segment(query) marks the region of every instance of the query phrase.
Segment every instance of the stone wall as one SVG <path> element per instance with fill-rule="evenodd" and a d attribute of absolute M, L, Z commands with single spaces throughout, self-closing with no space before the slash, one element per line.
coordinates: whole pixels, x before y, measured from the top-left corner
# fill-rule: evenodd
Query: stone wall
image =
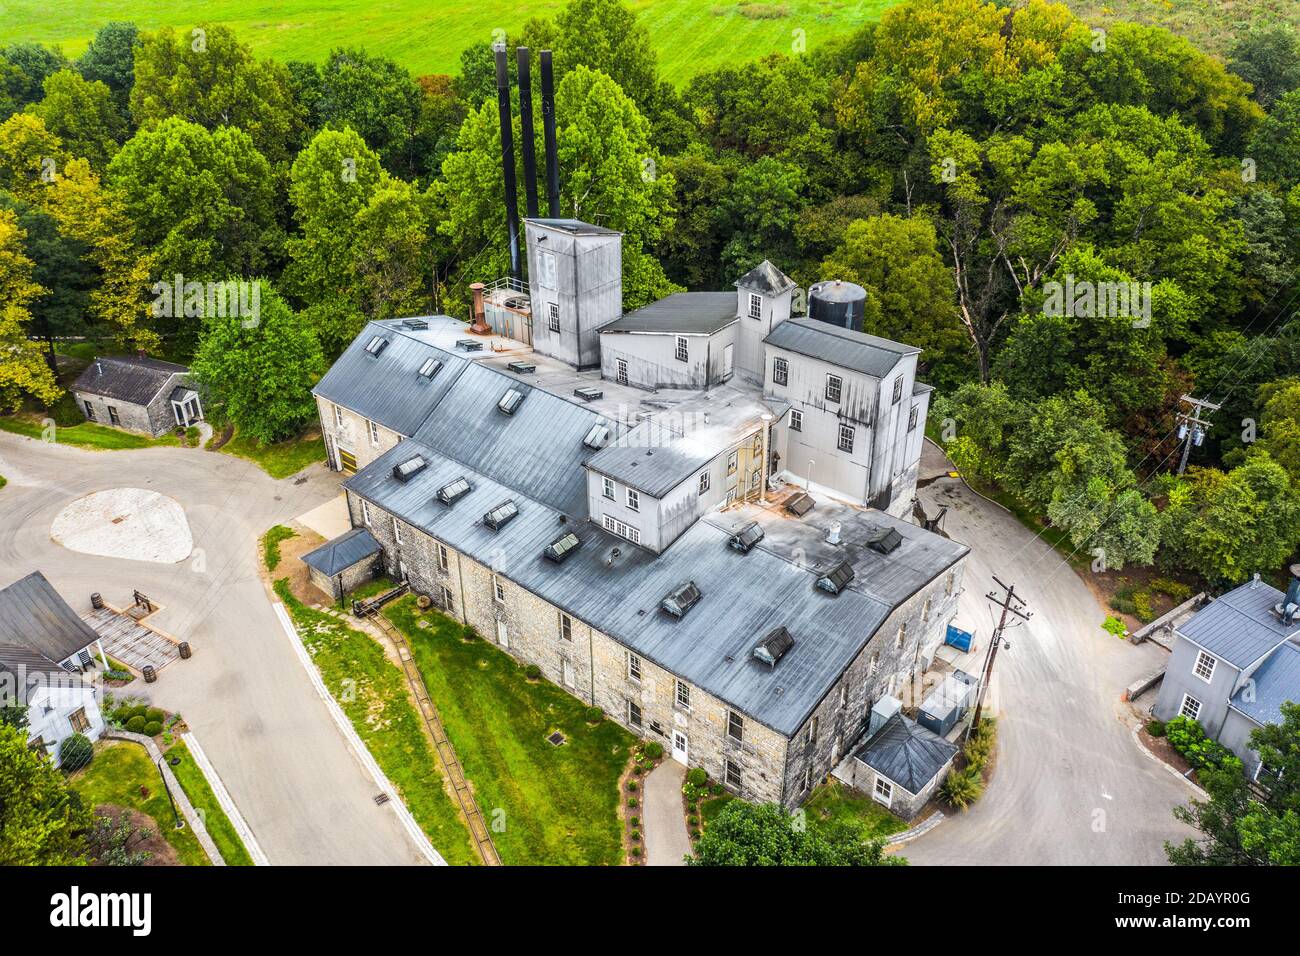
<path fill-rule="evenodd" d="M 331 468 L 335 468 L 340 464 L 336 454 L 330 457 L 339 448 L 350 452 L 356 457 L 356 469 L 360 470 L 402 440 L 405 436 L 377 424 L 378 441 L 374 442 L 371 438 L 368 419 L 359 414 L 316 395 L 317 406 L 323 434 L 326 440 L 328 463 Z M 335 408 L 340 409 L 340 415 L 336 419 Z"/>
<path fill-rule="evenodd" d="M 86 416 L 86 401 L 94 410 L 94 419 L 96 423 L 146 435 L 158 437 L 177 428 L 175 416 L 170 403 L 170 394 L 179 385 L 190 385 L 190 376 L 176 373 L 159 391 L 148 405 L 140 405 L 73 389 L 73 395 L 82 414 Z M 110 405 L 115 409 L 120 423 L 113 427 L 109 411 Z"/>
<path fill-rule="evenodd" d="M 371 557 L 345 569 L 340 574 L 332 577 L 326 575 L 314 568 L 309 568 L 309 576 L 311 581 L 319 590 L 337 600 L 360 585 L 373 579 L 381 564 L 379 557 Z"/>

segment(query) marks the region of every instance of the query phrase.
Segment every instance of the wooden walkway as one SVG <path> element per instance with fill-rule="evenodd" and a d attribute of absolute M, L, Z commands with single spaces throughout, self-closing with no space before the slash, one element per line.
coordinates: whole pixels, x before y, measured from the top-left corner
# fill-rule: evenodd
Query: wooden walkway
<path fill-rule="evenodd" d="M 82 619 L 100 635 L 106 653 L 139 674 L 145 665 L 151 665 L 158 670 L 180 657 L 179 645 L 165 634 L 138 621 L 128 614 L 107 605 L 103 608 L 83 615 Z"/>
<path fill-rule="evenodd" d="M 416 664 L 405 636 L 399 631 L 380 613 L 372 613 L 367 619 L 374 621 L 394 645 L 406 676 L 419 705 L 420 710 L 437 748 L 438 754 L 452 785 L 478 852 L 486 865 L 499 866 L 501 862 L 488 828 L 438 713 Z"/>

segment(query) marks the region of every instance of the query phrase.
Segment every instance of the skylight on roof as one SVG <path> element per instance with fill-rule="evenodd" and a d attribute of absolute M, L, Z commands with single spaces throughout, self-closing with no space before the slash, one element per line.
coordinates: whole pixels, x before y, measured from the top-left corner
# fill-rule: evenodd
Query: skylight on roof
<path fill-rule="evenodd" d="M 443 504 L 451 505 L 461 497 L 467 494 L 473 489 L 467 478 L 461 477 L 438 489 L 437 497 Z"/>
<path fill-rule="evenodd" d="M 543 556 L 556 563 L 561 563 L 569 556 L 580 547 L 581 543 L 577 535 L 573 532 L 569 532 L 551 543 L 544 549 Z"/>
<path fill-rule="evenodd" d="M 419 370 L 419 375 L 426 379 L 431 379 L 436 375 L 443 365 L 442 361 L 436 358 L 428 358 L 421 366 Z"/>
<path fill-rule="evenodd" d="M 868 546 L 873 550 L 883 555 L 888 555 L 898 548 L 904 539 L 896 529 L 890 528 L 880 530 L 867 539 Z"/>
<path fill-rule="evenodd" d="M 402 482 L 406 482 L 412 477 L 427 467 L 427 463 L 422 456 L 417 455 L 393 467 L 392 472 L 393 477 Z"/>
<path fill-rule="evenodd" d="M 402 326 L 409 330 L 426 330 L 430 327 L 427 319 L 411 317 L 402 320 Z"/>
<path fill-rule="evenodd" d="M 365 347 L 365 352 L 372 356 L 379 356 L 388 344 L 388 340 L 381 335 L 374 335 Z"/>
<path fill-rule="evenodd" d="M 677 618 L 683 617 L 702 597 L 702 593 L 693 580 L 678 587 L 662 600 L 661 607 L 664 611 Z"/>
<path fill-rule="evenodd" d="M 755 658 L 772 667 L 793 647 L 794 641 L 788 630 L 784 627 L 777 627 L 771 631 L 753 648 L 752 653 Z"/>
<path fill-rule="evenodd" d="M 588 432 L 583 441 L 584 446 L 593 450 L 598 450 L 604 447 L 608 443 L 610 434 L 610 429 L 602 423 L 597 422 Z"/>
<path fill-rule="evenodd" d="M 519 514 L 519 509 L 513 500 L 509 499 L 494 507 L 483 516 L 483 524 L 495 531 L 498 530 Z"/>
<path fill-rule="evenodd" d="M 854 577 L 852 566 L 846 561 L 842 561 L 819 578 L 816 583 L 816 587 L 834 595 L 838 595 Z"/>
<path fill-rule="evenodd" d="M 508 415 L 513 415 L 524 399 L 524 392 L 513 388 L 506 391 L 506 392 L 498 403 L 498 409 Z"/>
<path fill-rule="evenodd" d="M 755 521 L 751 521 L 730 538 L 729 543 L 730 547 L 743 553 L 747 553 L 756 544 L 764 538 L 764 531 Z"/>

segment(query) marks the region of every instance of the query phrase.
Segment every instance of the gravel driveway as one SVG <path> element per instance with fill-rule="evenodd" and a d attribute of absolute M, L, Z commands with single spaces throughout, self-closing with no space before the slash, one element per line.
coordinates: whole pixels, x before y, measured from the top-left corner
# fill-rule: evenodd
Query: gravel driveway
<path fill-rule="evenodd" d="M 274 481 L 249 461 L 198 449 L 156 448 L 131 451 L 93 452 L 0 433 L 0 471 L 10 482 L 0 492 L 0 585 L 40 568 L 79 613 L 89 610 L 89 594 L 98 590 L 110 603 L 129 603 L 131 591 L 138 588 L 165 607 L 153 622 L 194 646 L 194 658 L 170 665 L 147 691 L 159 705 L 180 711 L 193 729 L 273 864 L 414 864 L 424 862 L 389 808 L 373 803 L 375 786 L 338 732 L 280 627 L 258 573 L 256 540 L 262 532 L 339 494 L 338 477 L 316 464 L 297 479 Z M 90 493 L 123 488 L 143 489 L 176 500 L 187 517 L 194 548 L 180 563 L 162 564 L 74 552 L 51 539 L 53 520 L 69 504 Z"/>

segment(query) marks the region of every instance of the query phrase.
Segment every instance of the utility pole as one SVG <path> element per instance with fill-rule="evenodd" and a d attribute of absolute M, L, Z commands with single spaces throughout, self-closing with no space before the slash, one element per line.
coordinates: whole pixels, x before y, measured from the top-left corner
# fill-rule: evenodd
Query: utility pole
<path fill-rule="evenodd" d="M 1006 593 L 1004 598 L 991 591 L 987 593 L 987 598 L 1000 607 L 1001 612 L 998 624 L 990 640 L 990 647 L 980 681 L 974 718 L 967 730 L 967 738 L 972 728 L 978 727 L 981 718 L 984 695 L 990 681 L 997 652 L 1007 625 L 1008 614 L 1013 614 L 1027 622 L 1032 616 L 1032 612 L 1023 611 L 1024 602 L 1014 594 L 1014 585 L 1008 586 L 994 576 L 994 580 Z"/>
<path fill-rule="evenodd" d="M 1202 420 L 1200 416 L 1202 409 L 1217 411 L 1222 407 L 1207 400 L 1183 394 L 1180 401 L 1193 407 L 1191 412 L 1178 412 L 1179 423 L 1178 436 L 1183 442 L 1183 449 L 1177 473 L 1182 476 L 1187 465 L 1193 444 L 1199 447 L 1202 443 L 1206 432 L 1210 426 L 1208 421 Z"/>

